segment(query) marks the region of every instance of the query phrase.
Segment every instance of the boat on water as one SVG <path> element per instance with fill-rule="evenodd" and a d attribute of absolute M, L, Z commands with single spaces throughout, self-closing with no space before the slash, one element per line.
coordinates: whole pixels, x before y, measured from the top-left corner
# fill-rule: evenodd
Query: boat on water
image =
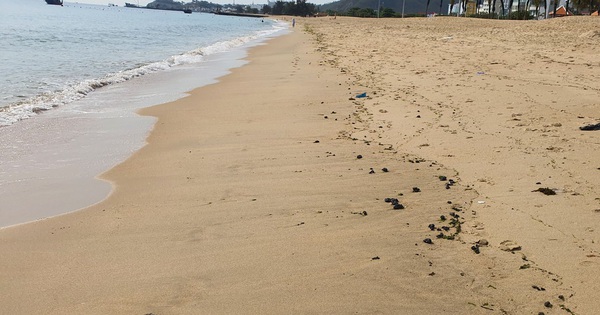
<path fill-rule="evenodd" d="M 126 2 L 125 5 L 125 7 L 135 8 L 139 8 L 140 6 L 135 4 L 129 3 Z"/>
<path fill-rule="evenodd" d="M 190 9 L 184 9 L 183 12 L 187 14 L 191 14 L 192 12 L 192 10 Z"/>
<path fill-rule="evenodd" d="M 52 5 L 61 5 L 62 7 L 63 3 L 63 0 L 45 0 L 47 4 Z"/>

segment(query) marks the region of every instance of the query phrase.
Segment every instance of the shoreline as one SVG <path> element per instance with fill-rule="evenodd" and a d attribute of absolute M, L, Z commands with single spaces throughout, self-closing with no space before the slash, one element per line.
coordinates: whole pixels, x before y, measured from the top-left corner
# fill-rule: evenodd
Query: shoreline
<path fill-rule="evenodd" d="M 533 179 L 551 175 L 545 164 L 533 163 L 540 174 L 522 172 L 521 160 L 547 157 L 518 143 L 507 145 L 503 139 L 514 139 L 525 131 L 504 125 L 528 122 L 529 130 L 575 127 L 577 119 L 570 114 L 587 110 L 583 101 L 567 103 L 570 116 L 551 115 L 544 121 L 536 112 L 549 98 L 522 104 L 486 80 L 533 81 L 525 74 L 501 72 L 493 67 L 495 62 L 513 63 L 500 55 L 475 65 L 453 60 L 441 68 L 416 52 L 433 47 L 438 56 L 461 47 L 490 53 L 485 46 L 508 48 L 481 33 L 464 31 L 466 24 L 481 21 L 414 19 L 407 21 L 374 21 L 339 17 L 335 20 L 298 19 L 296 30 L 249 50 L 248 63 L 215 83 L 195 90 L 186 98 L 142 110 L 141 114 L 159 117 L 145 147 L 103 175 L 117 183 L 113 194 L 100 204 L 78 212 L 0 231 L 0 248 L 7 258 L 0 260 L 0 289 L 6 293 L 0 313 L 147 313 L 164 314 L 227 313 L 404 313 L 451 312 L 474 314 L 504 313 L 518 314 L 548 311 L 545 302 L 582 314 L 595 308 L 593 273 L 579 274 L 566 270 L 574 260 L 583 258 L 560 232 L 582 233 L 571 222 L 556 223 L 566 202 L 582 205 L 592 196 L 588 182 L 573 190 L 568 175 L 562 179 L 567 192 L 581 191 L 583 196 L 559 194 L 554 207 L 540 192 L 511 193 L 538 187 Z M 349 46 L 342 29 L 349 27 L 364 33 L 365 42 Z M 578 239 L 574 244 L 586 254 L 595 252 L 595 243 Z M 569 146 L 568 160 L 594 147 Z M 549 137 L 533 136 L 527 146 L 559 146 L 542 142 Z M 393 210 L 384 198 L 399 198 L 405 209 Z M 598 263 L 589 255 L 578 270 L 591 270 Z M 572 252 L 572 257 L 539 254 L 549 249 L 560 254 Z M 513 105 L 497 106 L 498 94 Z M 578 213 L 593 225 L 592 213 Z M 565 131 L 574 144 L 580 135 Z M 581 171 L 573 165 L 564 165 L 574 174 Z M 454 86 L 438 78 L 452 76 Z M 495 20 L 481 24 L 507 26 Z M 394 41 L 380 35 L 395 32 Z M 550 230 L 556 240 L 543 239 Z M 554 80 L 540 75 L 538 83 Z M 550 209 L 543 213 L 531 213 L 537 209 Z M 471 93 L 488 89 L 493 93 Z M 367 56 L 370 62 L 356 62 Z M 551 58 L 551 51 L 541 51 Z M 470 145 L 477 138 L 479 146 Z"/>
<path fill-rule="evenodd" d="M 316 298 L 310 286 L 321 286 L 322 275 L 329 274 L 332 282 L 323 288 L 331 295 L 346 300 L 348 308 L 368 310 L 376 307 L 371 304 L 361 305 L 347 292 L 337 290 L 345 282 L 356 288 L 377 284 L 377 274 L 393 266 L 412 266 L 415 270 L 427 265 L 428 245 L 419 245 L 417 250 L 424 258 L 413 260 L 414 253 L 396 258 L 398 246 L 413 249 L 415 245 L 395 240 L 386 234 L 397 225 L 412 233 L 422 234 L 420 211 L 428 208 L 419 202 L 434 190 L 446 191 L 431 171 L 414 171 L 411 164 L 398 161 L 391 153 L 382 159 L 373 158 L 385 151 L 340 136 L 340 131 L 352 125 L 348 118 L 356 105 L 347 100 L 349 95 L 343 77 L 320 65 L 308 36 L 297 31 L 250 50 L 249 65 L 236 69 L 219 83 L 194 90 L 188 98 L 143 110 L 142 114 L 157 115 L 159 119 L 145 147 L 103 176 L 116 180 L 116 189 L 109 199 L 93 207 L 64 216 L 1 231 L 3 251 L 14 253 L 10 261 L 2 261 L 3 271 L 36 270 L 35 275 L 22 274 L 38 286 L 34 289 L 21 282 L 2 281 L 12 286 L 10 292 L 30 301 L 32 295 L 42 295 L 34 303 L 27 305 L 14 299 L 11 305 L 47 313 L 100 311 L 106 313 L 194 313 L 198 305 L 193 292 L 210 297 L 201 307 L 215 312 L 258 311 L 276 312 L 288 308 L 287 299 L 295 299 L 294 311 Z M 411 185 L 422 186 L 423 194 L 408 196 L 404 202 L 413 213 L 404 215 L 392 210 L 382 199 L 411 190 Z M 65 278 L 59 283 L 70 283 L 60 294 L 71 297 L 56 307 L 43 292 L 58 273 Z M 36 246 L 45 247 L 41 265 L 20 261 L 16 249 L 28 248 L 37 253 Z M 327 309 L 336 312 L 338 300 L 328 298 L 310 306 L 312 310 Z M 398 187 L 395 175 L 413 173 L 415 177 Z M 285 299 L 259 306 L 250 301 L 268 301 L 274 293 Z M 441 278 L 426 286 L 442 295 Z M 251 93 L 258 79 L 269 93 Z M 257 76 L 257 68 L 277 64 L 276 69 Z M 432 270 L 416 274 L 408 273 L 401 279 L 426 277 Z M 389 289 L 404 287 L 403 281 L 390 279 Z M 443 199 L 430 202 L 441 210 L 449 207 Z M 347 278 L 343 273 L 366 271 L 357 279 Z M 469 204 L 469 197 L 455 197 L 456 204 Z M 289 280 L 297 284 L 293 290 L 280 287 Z M 410 308 L 420 309 L 424 299 L 412 302 Z M 223 303 L 233 295 L 238 296 L 236 304 Z M 213 106 L 195 107 L 199 102 L 210 102 Z M 378 175 L 369 174 L 370 166 L 378 169 Z M 348 253 L 338 257 L 334 253 L 341 249 Z M 213 98 L 226 92 L 228 96 L 220 100 Z M 247 98 L 247 94 L 258 96 L 254 102 Z M 197 126 L 191 134 L 185 127 Z M 390 168 L 388 173 L 379 172 L 382 167 Z M 386 244 L 376 244 L 380 238 L 386 239 Z M 325 261 L 312 267 L 310 261 Z M 86 245 L 71 247 L 72 241 Z M 374 256 L 383 258 L 383 266 Z M 358 152 L 366 157 L 357 160 Z M 228 293 L 214 295 L 223 289 Z M 452 277 L 461 277 L 457 270 Z"/>
<path fill-rule="evenodd" d="M 233 69 L 243 65 L 247 50 L 281 34 L 286 30 L 279 30 L 273 34 L 255 39 L 226 51 L 209 54 L 201 64 L 190 67 L 183 66 L 169 73 L 156 72 L 131 81 L 122 82 L 117 86 L 111 85 L 69 105 L 45 113 L 41 116 L 6 127 L 0 141 L 5 143 L 8 151 L 11 141 L 28 144 L 4 157 L 6 167 L 2 168 L 6 185 L 0 197 L 4 202 L 0 208 L 1 229 L 46 219 L 85 209 L 105 200 L 111 193 L 113 189 L 100 179 L 101 174 L 125 160 L 146 143 L 146 138 L 155 122 L 136 113 L 141 109 L 186 97 L 189 90 L 216 82 Z M 109 138 L 122 138 L 125 132 L 129 133 L 126 141 L 112 142 L 101 134 L 116 133 Z M 104 143 L 112 149 L 95 148 L 88 143 Z M 67 182 L 59 171 L 63 173 L 78 174 Z M 27 195 L 39 188 L 37 198 L 28 200 Z M 94 172 L 82 170 L 91 168 L 79 165 L 86 161 L 94 167 Z M 121 99 L 130 99 L 128 106 L 117 105 Z M 70 128 L 71 135 L 60 134 L 64 128 Z M 22 165 L 17 172 L 12 169 L 12 164 Z M 35 130 L 45 130 L 42 134 L 34 133 Z M 123 112 L 115 118 L 114 111 Z M 68 145 L 76 141 L 79 145 Z M 65 120 L 71 126 L 65 127 Z M 35 149 L 29 149 L 35 144 Z"/>

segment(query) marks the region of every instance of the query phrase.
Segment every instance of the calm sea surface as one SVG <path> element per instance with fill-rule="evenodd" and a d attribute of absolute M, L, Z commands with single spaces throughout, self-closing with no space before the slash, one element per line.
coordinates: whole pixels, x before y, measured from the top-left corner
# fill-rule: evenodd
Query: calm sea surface
<path fill-rule="evenodd" d="M 48 5 L 42 0 L 0 1 L 0 227 L 17 224 L 70 212 L 100 201 L 110 193 L 112 185 L 94 178 L 125 159 L 142 146 L 155 120 L 134 114 L 137 109 L 170 101 L 184 96 L 186 91 L 213 82 L 220 76 L 227 74 L 229 69 L 243 65 L 246 48 L 286 32 L 286 25 L 270 20 L 221 16 L 201 13 L 185 14 L 181 12 L 137 9 L 68 3 L 61 7 Z"/>

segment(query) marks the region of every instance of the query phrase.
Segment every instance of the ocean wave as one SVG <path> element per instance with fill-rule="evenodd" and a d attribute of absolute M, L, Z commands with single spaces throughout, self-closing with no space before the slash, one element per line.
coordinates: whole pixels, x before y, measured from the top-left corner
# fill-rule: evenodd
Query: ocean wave
<path fill-rule="evenodd" d="M 130 69 L 108 74 L 101 78 L 87 80 L 70 84 L 59 90 L 52 92 L 45 92 L 36 96 L 22 100 L 4 107 L 0 108 L 0 127 L 11 125 L 17 122 L 37 115 L 43 112 L 72 102 L 83 98 L 87 95 L 95 90 L 108 85 L 116 84 L 130 80 L 148 74 L 166 70 L 177 66 L 202 62 L 206 56 L 221 52 L 225 52 L 248 43 L 252 41 L 272 35 L 286 28 L 285 24 L 281 23 L 275 23 L 271 29 L 259 31 L 249 36 L 240 37 L 225 41 L 218 42 L 208 46 L 199 48 L 177 55 L 171 56 L 164 60 L 147 64 L 142 64 Z"/>

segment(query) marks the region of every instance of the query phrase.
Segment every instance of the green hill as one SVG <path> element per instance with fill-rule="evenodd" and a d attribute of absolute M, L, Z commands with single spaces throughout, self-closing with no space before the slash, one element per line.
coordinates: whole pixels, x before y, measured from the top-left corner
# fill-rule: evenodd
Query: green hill
<path fill-rule="evenodd" d="M 324 4 L 320 6 L 320 11 L 325 11 L 330 10 L 338 12 L 346 12 L 350 9 L 356 7 L 363 9 L 370 9 L 377 10 L 378 4 L 380 1 L 382 8 L 390 8 L 398 13 L 402 12 L 403 1 L 404 3 L 404 10 L 405 14 L 424 14 L 426 7 L 426 0 L 349 0 L 341 0 L 330 3 Z M 431 0 L 429 7 L 429 13 L 433 13 L 440 14 L 440 0 Z M 442 13 L 447 15 L 449 0 L 442 0 Z"/>

